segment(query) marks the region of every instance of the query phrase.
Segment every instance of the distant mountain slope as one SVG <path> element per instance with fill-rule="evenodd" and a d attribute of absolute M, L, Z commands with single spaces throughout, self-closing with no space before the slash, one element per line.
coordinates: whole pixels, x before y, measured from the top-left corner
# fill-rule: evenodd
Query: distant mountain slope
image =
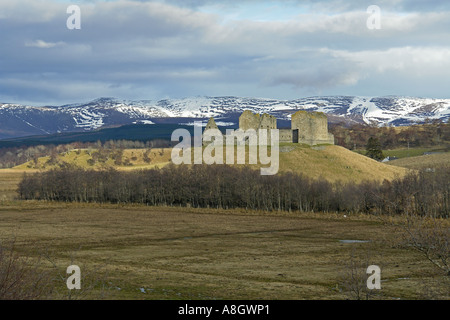
<path fill-rule="evenodd" d="M 426 119 L 440 119 L 447 122 L 450 116 L 450 99 L 433 99 L 389 96 L 381 97 L 327 96 L 329 97 L 312 97 L 293 100 L 281 100 L 257 98 L 227 97 L 200 97 L 180 99 L 170 99 L 155 101 L 148 100 L 132 101 L 109 98 L 102 98 L 86 103 L 57 106 L 35 107 L 4 103 L 0 103 L 0 139 L 65 132 L 75 132 L 90 131 L 98 128 L 119 126 L 129 124 L 143 124 L 164 123 L 169 124 L 190 123 L 195 120 L 206 120 L 211 116 L 225 125 L 236 124 L 239 116 L 246 109 L 259 113 L 265 112 L 275 115 L 279 120 L 279 126 L 288 126 L 291 114 L 298 110 L 324 111 L 328 116 L 330 122 L 363 123 L 369 123 L 373 121 L 380 125 L 407 125 L 417 122 L 422 122 Z"/>
<path fill-rule="evenodd" d="M 145 141 L 159 139 L 170 140 L 172 132 L 177 129 L 181 128 L 189 130 L 192 136 L 194 133 L 193 126 L 183 126 L 172 124 L 160 124 L 150 125 L 141 124 L 137 125 L 126 125 L 116 128 L 106 128 L 83 132 L 70 132 L 42 135 L 36 135 L 23 137 L 19 137 L 0 140 L 0 148 L 5 147 L 32 146 L 46 144 L 65 144 L 75 142 L 90 142 L 114 140 L 122 140 Z"/>

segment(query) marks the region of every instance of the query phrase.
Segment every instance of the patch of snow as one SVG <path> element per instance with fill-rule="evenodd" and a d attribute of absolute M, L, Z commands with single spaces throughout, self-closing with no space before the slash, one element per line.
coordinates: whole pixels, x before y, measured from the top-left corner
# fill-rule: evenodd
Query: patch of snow
<path fill-rule="evenodd" d="M 149 120 L 136 120 L 138 121 L 134 121 L 133 124 L 155 124 L 155 123 Z"/>

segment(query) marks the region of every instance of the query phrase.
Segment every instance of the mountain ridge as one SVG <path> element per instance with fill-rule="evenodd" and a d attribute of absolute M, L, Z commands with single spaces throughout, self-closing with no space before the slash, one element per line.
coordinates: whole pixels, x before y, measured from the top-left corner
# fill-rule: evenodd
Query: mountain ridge
<path fill-rule="evenodd" d="M 107 127 L 131 124 L 151 124 L 158 123 L 187 124 L 197 120 L 206 122 L 211 116 L 227 125 L 237 124 L 239 115 L 247 109 L 257 113 L 268 113 L 278 117 L 280 126 L 289 124 L 291 114 L 299 110 L 319 111 L 326 113 L 331 123 L 342 122 L 349 124 L 353 123 L 400 126 L 423 122 L 427 119 L 447 121 L 450 117 L 450 99 L 441 99 L 395 96 L 370 97 L 358 96 L 317 96 L 289 100 L 228 96 L 217 97 L 199 96 L 177 99 L 145 100 L 128 100 L 109 97 L 103 97 L 84 103 L 75 103 L 58 106 L 31 106 L 16 104 L 0 103 L 0 139 L 4 139 L 31 135 L 67 132 L 82 132 Z"/>

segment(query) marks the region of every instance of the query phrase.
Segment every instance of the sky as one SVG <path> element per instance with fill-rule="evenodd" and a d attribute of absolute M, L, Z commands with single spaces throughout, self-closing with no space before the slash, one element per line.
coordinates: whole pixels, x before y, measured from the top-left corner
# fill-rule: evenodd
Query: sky
<path fill-rule="evenodd" d="M 336 95 L 381 96 L 391 95 L 450 99 L 450 0 L 424 0 L 281 0 L 277 1 L 257 0 L 153 0 L 95 0 L 77 1 L 55 0 L 0 0 L 0 102 L 36 105 L 59 105 L 68 103 L 85 102 L 101 97 L 137 100 L 154 100 L 200 96 L 233 96 L 284 99 Z M 67 8 L 76 4 L 79 9 L 79 19 Z M 67 27 L 79 21 L 80 30 Z M 378 11 L 367 10 L 375 5 Z"/>

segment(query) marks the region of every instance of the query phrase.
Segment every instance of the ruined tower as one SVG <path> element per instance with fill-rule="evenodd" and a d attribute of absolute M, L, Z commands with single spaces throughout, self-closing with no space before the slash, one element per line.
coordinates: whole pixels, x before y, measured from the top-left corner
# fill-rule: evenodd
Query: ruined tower
<path fill-rule="evenodd" d="M 324 113 L 320 112 L 315 112 L 299 111 L 292 115 L 291 120 L 291 129 L 293 132 L 293 142 L 303 143 L 308 145 L 325 144 L 334 144 L 334 135 L 328 132 L 328 126 L 327 117 Z"/>

